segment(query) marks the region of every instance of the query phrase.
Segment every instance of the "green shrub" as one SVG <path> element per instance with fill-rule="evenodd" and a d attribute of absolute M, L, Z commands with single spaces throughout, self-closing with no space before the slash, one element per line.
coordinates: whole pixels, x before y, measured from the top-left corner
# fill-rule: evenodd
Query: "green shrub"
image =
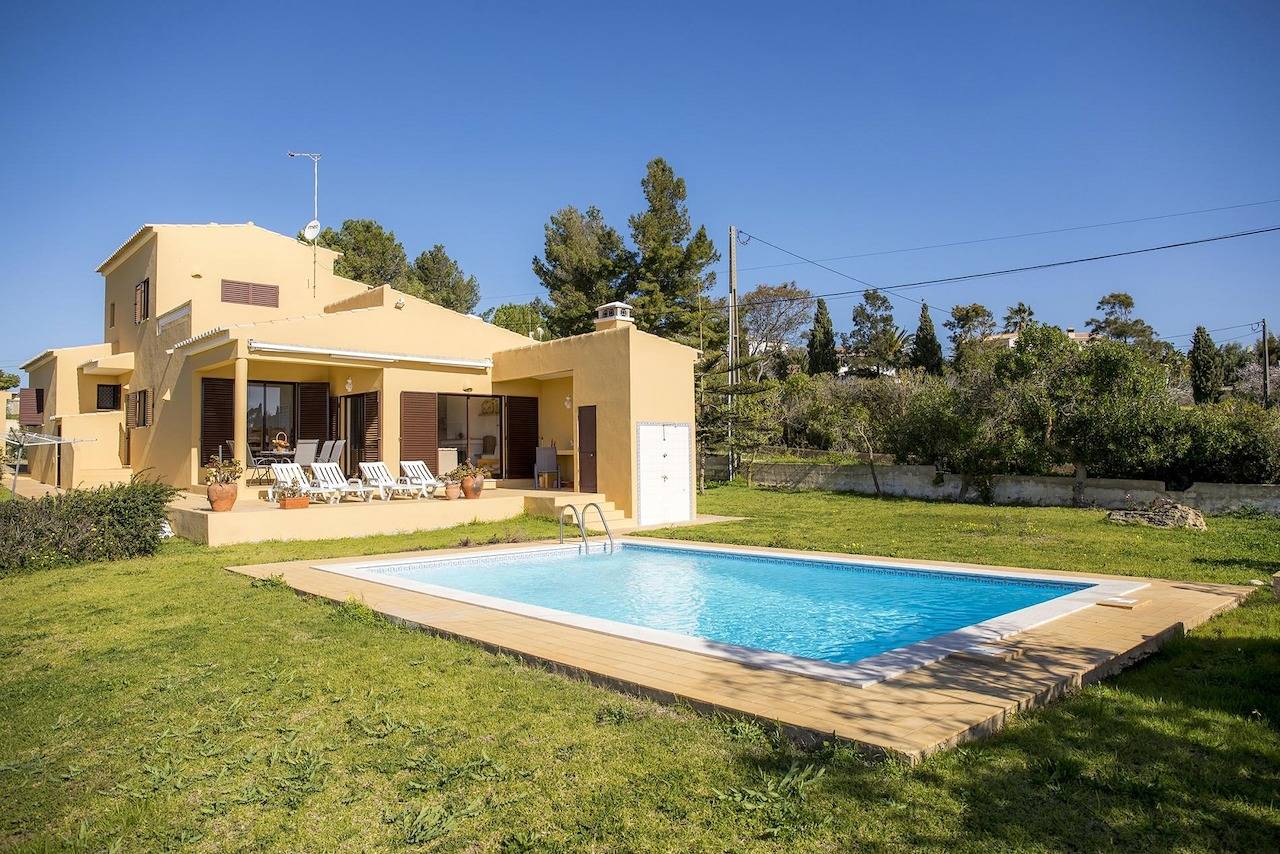
<path fill-rule="evenodd" d="M 1183 410 L 1181 430 L 1188 438 L 1187 447 L 1173 462 L 1165 478 L 1173 488 L 1184 488 L 1195 482 L 1248 483 L 1272 483 L 1280 480 L 1280 412 L 1264 409 L 1252 401 L 1230 399 L 1219 403 L 1194 406 Z"/>
<path fill-rule="evenodd" d="M 149 479 L 135 478 L 132 483 L 72 491 L 35 499 L 0 502 L 0 576 L 21 571 L 94 561 L 115 560 L 152 554 L 158 549 L 166 506 L 178 491 L 172 487 Z"/>

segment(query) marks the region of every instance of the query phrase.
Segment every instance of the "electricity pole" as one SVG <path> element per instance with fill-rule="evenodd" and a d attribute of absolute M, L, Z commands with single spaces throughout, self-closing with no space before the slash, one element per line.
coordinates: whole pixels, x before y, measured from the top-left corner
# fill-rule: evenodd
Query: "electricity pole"
<path fill-rule="evenodd" d="M 730 391 L 728 398 L 730 417 L 728 428 L 728 460 L 729 480 L 733 479 L 735 472 L 735 460 L 733 440 L 733 421 L 735 413 L 734 390 L 737 383 L 737 366 L 739 355 L 737 289 L 737 227 L 731 224 L 728 230 L 729 250 L 728 345 L 728 379 Z"/>
<path fill-rule="evenodd" d="M 1262 392 L 1264 409 L 1270 406 L 1270 378 L 1269 347 L 1268 328 L 1266 319 L 1264 317 L 1261 322 L 1263 375 L 1262 382 Z"/>

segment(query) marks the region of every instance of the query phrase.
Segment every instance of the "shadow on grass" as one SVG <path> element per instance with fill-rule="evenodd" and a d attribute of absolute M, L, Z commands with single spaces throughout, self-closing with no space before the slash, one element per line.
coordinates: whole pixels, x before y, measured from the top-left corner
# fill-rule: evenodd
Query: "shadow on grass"
<path fill-rule="evenodd" d="M 1210 566 L 1218 568 L 1243 569 L 1258 573 L 1264 578 L 1280 571 L 1280 561 L 1264 560 L 1236 557 L 1220 558 L 1192 557 L 1190 563 L 1201 566 Z"/>

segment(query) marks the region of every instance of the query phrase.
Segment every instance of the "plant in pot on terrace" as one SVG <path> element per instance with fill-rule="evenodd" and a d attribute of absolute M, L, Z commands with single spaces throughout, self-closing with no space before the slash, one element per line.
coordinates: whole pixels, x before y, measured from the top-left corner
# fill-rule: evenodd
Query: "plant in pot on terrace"
<path fill-rule="evenodd" d="M 219 456 L 211 457 L 205 469 L 204 482 L 207 486 L 207 495 L 211 508 L 215 512 L 223 512 L 231 510 L 235 503 L 238 495 L 238 482 L 243 472 L 243 465 L 237 458 L 225 459 Z"/>
<path fill-rule="evenodd" d="M 469 462 L 465 462 L 447 474 L 447 480 L 450 484 L 455 483 L 459 484 L 463 495 L 468 499 L 475 499 L 479 497 L 483 488 L 484 480 L 490 476 L 490 472 L 487 468 L 475 465 Z"/>
<path fill-rule="evenodd" d="M 310 496 L 297 484 L 290 483 L 276 486 L 274 492 L 279 508 L 284 510 L 293 509 L 306 509 L 310 504 Z"/>

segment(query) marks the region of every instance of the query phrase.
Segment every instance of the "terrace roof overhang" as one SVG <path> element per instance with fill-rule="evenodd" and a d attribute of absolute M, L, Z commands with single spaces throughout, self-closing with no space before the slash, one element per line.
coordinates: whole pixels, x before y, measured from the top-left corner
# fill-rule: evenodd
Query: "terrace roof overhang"
<path fill-rule="evenodd" d="M 83 374 L 101 376 L 118 376 L 130 373 L 135 369 L 135 354 L 131 351 L 84 362 L 78 367 Z"/>

